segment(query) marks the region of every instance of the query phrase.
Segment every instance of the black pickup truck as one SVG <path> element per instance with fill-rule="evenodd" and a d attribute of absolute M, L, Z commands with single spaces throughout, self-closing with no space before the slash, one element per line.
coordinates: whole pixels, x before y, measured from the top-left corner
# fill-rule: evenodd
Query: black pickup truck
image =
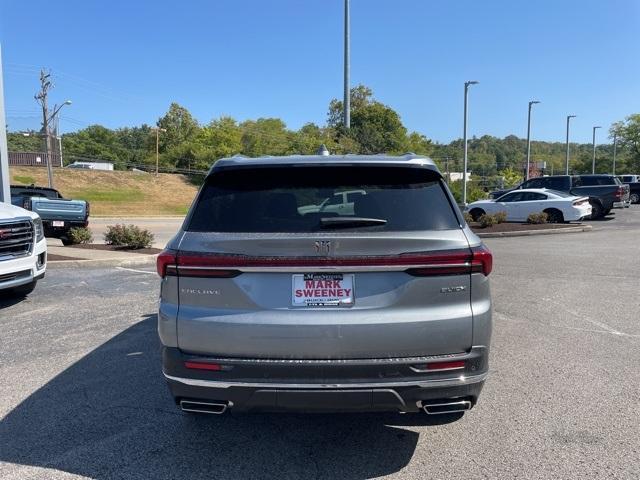
<path fill-rule="evenodd" d="M 640 182 L 636 181 L 634 182 L 624 181 L 628 178 L 633 177 L 638 177 L 629 175 L 627 176 L 623 176 L 621 179 L 624 184 L 628 185 L 630 190 L 629 192 L 630 194 L 629 199 L 630 203 L 635 204 L 640 203 Z"/>
<path fill-rule="evenodd" d="M 592 206 L 592 213 L 591 218 L 600 218 L 609 213 L 612 208 L 623 208 L 629 203 L 629 186 L 622 183 L 616 176 L 601 174 L 591 174 L 589 175 L 559 175 L 531 178 L 513 189 L 492 192 L 491 197 L 496 199 L 512 190 L 527 188 L 545 188 L 570 193 L 577 196 L 589 196 L 589 202 Z"/>
<path fill-rule="evenodd" d="M 45 237 L 60 238 L 65 246 L 71 243 L 67 234 L 72 227 L 87 227 L 90 210 L 89 203 L 83 200 L 73 200 L 65 199 L 57 190 L 45 187 L 12 185 L 10 186 L 12 204 L 37 213 L 41 218 L 43 222 Z"/>

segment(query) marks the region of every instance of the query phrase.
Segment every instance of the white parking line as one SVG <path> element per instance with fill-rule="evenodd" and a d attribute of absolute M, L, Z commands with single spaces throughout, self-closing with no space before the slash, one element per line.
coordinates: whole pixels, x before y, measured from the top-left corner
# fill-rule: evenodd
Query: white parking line
<path fill-rule="evenodd" d="M 156 275 L 156 272 L 154 271 L 148 271 L 135 269 L 131 268 L 123 267 L 115 267 L 115 268 L 120 270 L 129 271 L 137 273 L 141 273 L 145 274 Z"/>

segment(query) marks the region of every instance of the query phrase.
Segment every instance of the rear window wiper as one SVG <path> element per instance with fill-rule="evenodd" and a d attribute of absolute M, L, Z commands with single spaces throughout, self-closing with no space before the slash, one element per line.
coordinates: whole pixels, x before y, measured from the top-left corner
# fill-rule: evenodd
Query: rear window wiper
<path fill-rule="evenodd" d="M 361 227 L 383 225 L 387 224 L 387 220 L 376 218 L 354 217 L 324 217 L 320 219 L 320 224 L 321 228 L 340 228 Z"/>

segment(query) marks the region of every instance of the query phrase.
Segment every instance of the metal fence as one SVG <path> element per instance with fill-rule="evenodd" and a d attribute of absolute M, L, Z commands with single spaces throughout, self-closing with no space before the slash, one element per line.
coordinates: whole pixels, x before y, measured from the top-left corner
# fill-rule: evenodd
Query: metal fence
<path fill-rule="evenodd" d="M 51 161 L 51 165 L 55 167 L 62 167 L 60 154 L 54 153 L 46 154 L 42 152 L 8 152 L 8 159 L 9 165 L 16 166 L 39 166 L 46 167 L 49 160 Z"/>

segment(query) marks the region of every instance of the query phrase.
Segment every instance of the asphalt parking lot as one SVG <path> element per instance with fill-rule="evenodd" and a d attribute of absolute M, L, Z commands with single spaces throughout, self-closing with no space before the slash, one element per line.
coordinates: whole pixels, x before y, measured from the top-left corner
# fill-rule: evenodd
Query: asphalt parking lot
<path fill-rule="evenodd" d="M 335 478 L 354 479 L 384 477 L 403 479 L 558 478 L 637 479 L 640 471 L 640 369 L 640 205 L 616 211 L 615 220 L 593 222 L 594 230 L 586 233 L 493 239 L 486 241 L 494 253 L 493 292 L 495 321 L 490 376 L 477 407 L 459 420 L 418 415 L 238 415 L 193 417 L 182 414 L 173 404 L 161 376 L 155 312 L 159 282 L 152 267 L 116 268 L 51 269 L 32 296 L 22 302 L 0 302 L 0 477 L 9 479 L 74 478 L 114 479 L 283 478 Z"/>

